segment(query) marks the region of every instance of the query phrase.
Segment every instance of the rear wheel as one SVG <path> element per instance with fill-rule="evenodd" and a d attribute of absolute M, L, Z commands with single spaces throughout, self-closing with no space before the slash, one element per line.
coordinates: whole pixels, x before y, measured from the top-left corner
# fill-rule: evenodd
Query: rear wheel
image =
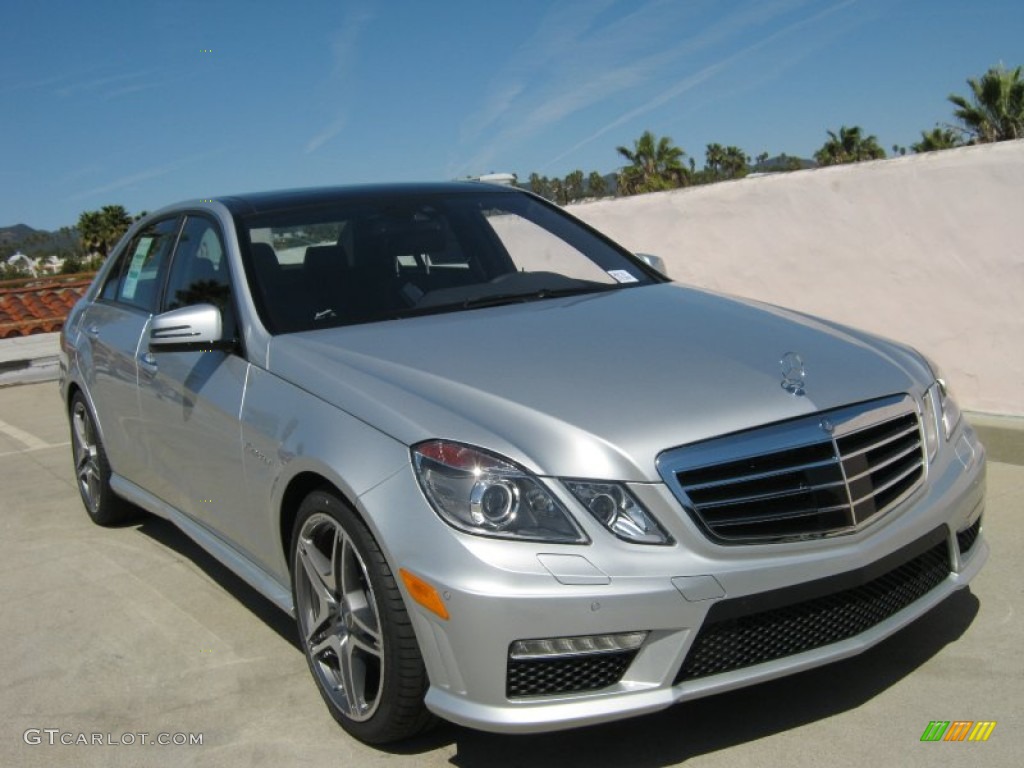
<path fill-rule="evenodd" d="M 83 503 L 91 519 L 98 525 L 109 526 L 123 522 L 134 516 L 136 509 L 116 495 L 110 487 L 110 467 L 91 412 L 82 392 L 76 392 L 72 399 L 70 413 L 72 450 L 77 484 Z"/>
<path fill-rule="evenodd" d="M 331 491 L 314 491 L 301 505 L 293 532 L 291 554 L 293 596 L 300 638 L 311 671 L 330 713 L 346 731 L 365 743 L 378 744 L 406 739 L 427 728 L 434 720 L 423 704 L 428 680 L 408 615 L 393 575 L 371 533 L 346 504 Z"/>

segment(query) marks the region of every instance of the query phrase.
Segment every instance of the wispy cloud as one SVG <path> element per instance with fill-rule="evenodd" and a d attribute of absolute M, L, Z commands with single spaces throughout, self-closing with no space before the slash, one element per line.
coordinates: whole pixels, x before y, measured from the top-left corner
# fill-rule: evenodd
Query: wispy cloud
<path fill-rule="evenodd" d="M 101 195 L 116 190 L 131 186 L 137 183 L 165 175 L 177 169 L 180 164 L 168 164 L 147 169 L 136 173 L 121 177 L 105 184 L 69 196 L 68 200 L 78 200 Z"/>
<path fill-rule="evenodd" d="M 455 169 L 454 176 L 490 167 L 495 159 L 508 154 L 509 148 L 588 108 L 625 100 L 635 90 L 639 98 L 657 82 L 672 83 L 550 161 L 555 163 L 601 135 L 696 88 L 758 48 L 855 0 L 848 0 L 707 64 L 706 53 L 735 47 L 769 23 L 799 11 L 812 0 L 753 0 L 735 7 L 717 21 L 709 24 L 702 14 L 707 12 L 707 6 L 666 0 L 647 0 L 625 15 L 611 19 L 611 2 L 596 3 L 583 1 L 558 4 L 540 23 L 536 31 L 492 80 L 483 104 L 463 120 L 460 134 L 463 147 L 477 145 L 474 154 Z M 698 70 L 689 63 L 702 52 L 706 58 Z"/>
<path fill-rule="evenodd" d="M 342 114 L 336 119 L 308 141 L 305 147 L 305 151 L 307 154 L 315 151 L 320 147 L 338 136 L 343 130 L 348 123 L 348 119 L 346 115 Z"/>
<path fill-rule="evenodd" d="M 0 86 L 0 94 L 26 90 L 31 90 L 53 86 L 68 79 L 68 75 L 55 75 L 45 78 L 9 84 Z"/>
<path fill-rule="evenodd" d="M 131 94 L 153 89 L 161 84 L 157 82 L 138 84 L 121 87 L 109 92 L 104 95 L 104 100 L 110 100 Z"/>
<path fill-rule="evenodd" d="M 59 180 L 59 185 L 65 187 L 86 177 L 95 175 L 102 171 L 102 167 L 98 164 L 92 163 L 87 165 L 76 168 L 65 173 Z"/>
<path fill-rule="evenodd" d="M 679 98 L 684 94 L 711 79 L 723 70 L 735 64 L 756 51 L 774 44 L 783 38 L 820 21 L 838 11 L 855 3 L 857 0 L 844 0 L 811 16 L 793 23 L 778 31 L 684 78 L 634 109 L 628 111 L 550 160 L 545 166 L 553 165 L 579 149 L 616 128 Z M 801 59 L 815 44 L 815 40 L 809 40 L 807 45 L 800 52 L 790 51 L 785 60 L 786 66 L 791 66 Z M 776 69 L 775 74 L 781 71 L 781 67 Z"/>
<path fill-rule="evenodd" d="M 579 1 L 556 3 L 540 20 L 534 34 L 523 43 L 510 60 L 495 76 L 487 86 L 488 94 L 480 108 L 469 115 L 463 122 L 461 133 L 463 141 L 474 139 L 493 124 L 502 123 L 505 116 L 519 109 L 522 103 L 536 98 L 537 81 L 543 77 L 550 89 L 553 80 L 565 79 L 572 64 L 565 55 L 568 50 L 584 54 L 581 48 L 585 43 L 587 33 L 598 17 L 614 3 L 610 0 L 596 2 Z M 587 62 L 587 66 L 601 66 L 599 61 Z"/>
<path fill-rule="evenodd" d="M 86 92 L 91 93 L 103 90 L 103 96 L 108 96 L 112 93 L 125 88 L 137 86 L 137 82 L 129 86 L 124 86 L 113 91 L 107 90 L 109 86 L 139 80 L 152 74 L 154 70 L 149 69 L 131 72 L 123 72 L 115 75 L 111 75 L 74 82 L 56 89 L 55 93 L 59 96 L 64 97 Z"/>
<path fill-rule="evenodd" d="M 344 103 L 346 86 L 354 68 L 361 33 L 372 18 L 372 14 L 364 8 L 355 8 L 348 11 L 341 27 L 334 35 L 330 45 L 332 64 L 331 74 L 326 88 L 332 105 L 342 102 L 342 106 L 332 106 L 333 115 L 326 125 L 306 142 L 304 150 L 306 154 L 312 153 L 341 134 L 348 122 L 348 105 Z"/>
<path fill-rule="evenodd" d="M 134 186 L 142 182 L 161 177 L 220 153 L 220 148 L 184 157 L 174 162 L 148 168 L 120 177 L 101 185 L 68 196 L 67 200 L 79 200 L 104 195 L 112 191 Z"/>

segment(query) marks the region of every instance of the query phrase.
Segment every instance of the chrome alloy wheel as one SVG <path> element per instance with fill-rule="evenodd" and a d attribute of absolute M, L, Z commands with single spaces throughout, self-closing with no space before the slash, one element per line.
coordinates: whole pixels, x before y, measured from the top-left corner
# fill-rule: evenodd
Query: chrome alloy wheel
<path fill-rule="evenodd" d="M 385 675 L 384 662 L 385 652 L 378 605 L 363 558 L 354 541 L 339 523 L 329 515 L 318 513 L 309 517 L 302 526 L 296 546 L 294 564 L 296 607 L 301 639 L 321 688 L 344 717 L 359 722 L 371 719 L 380 703 Z"/>
<path fill-rule="evenodd" d="M 81 495 L 89 513 L 94 516 L 98 515 L 102 493 L 102 478 L 100 462 L 100 456 L 95 427 L 85 402 L 79 399 L 74 402 L 72 414 L 73 453 L 76 475 Z"/>

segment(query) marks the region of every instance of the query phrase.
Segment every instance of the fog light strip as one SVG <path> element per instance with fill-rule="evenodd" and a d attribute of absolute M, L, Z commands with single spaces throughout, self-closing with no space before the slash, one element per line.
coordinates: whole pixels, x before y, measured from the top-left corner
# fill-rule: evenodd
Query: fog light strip
<path fill-rule="evenodd" d="M 522 660 L 564 657 L 620 652 L 638 649 L 643 643 L 647 635 L 646 630 L 626 633 L 541 639 L 519 640 L 512 643 L 509 650 L 509 657 L 514 660 Z"/>

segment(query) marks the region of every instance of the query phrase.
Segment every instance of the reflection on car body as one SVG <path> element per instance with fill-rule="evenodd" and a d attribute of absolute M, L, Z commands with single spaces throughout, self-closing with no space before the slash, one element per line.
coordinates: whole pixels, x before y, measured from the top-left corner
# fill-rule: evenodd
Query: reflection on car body
<path fill-rule="evenodd" d="M 69 318 L 62 336 L 61 387 L 71 422 L 76 475 L 86 509 L 100 525 L 122 520 L 139 508 L 169 519 L 296 620 L 307 661 L 328 709 L 347 731 L 372 744 L 410 737 L 439 717 L 488 731 L 533 732 L 591 724 L 638 714 L 843 658 L 877 643 L 967 584 L 984 564 L 984 452 L 933 364 L 907 347 L 823 320 L 674 284 L 651 266 L 546 201 L 518 190 L 475 182 L 301 190 L 184 202 L 149 215 L 128 231 Z"/>

